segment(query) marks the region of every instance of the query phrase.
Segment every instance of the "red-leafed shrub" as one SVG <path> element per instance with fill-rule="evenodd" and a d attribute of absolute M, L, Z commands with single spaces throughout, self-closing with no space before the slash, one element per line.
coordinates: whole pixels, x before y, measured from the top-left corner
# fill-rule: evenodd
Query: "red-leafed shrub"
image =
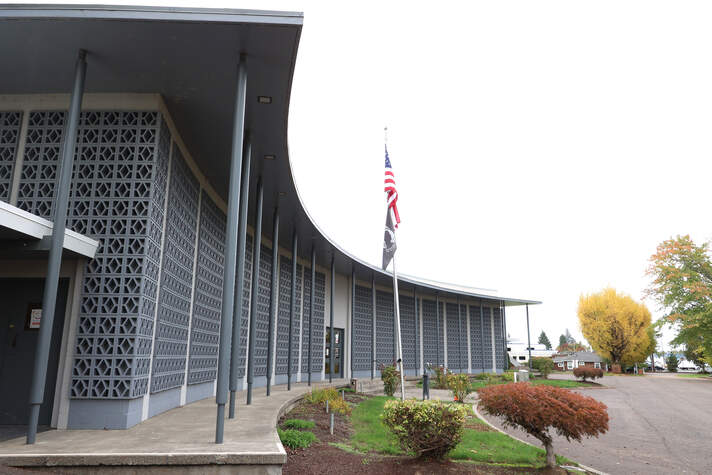
<path fill-rule="evenodd" d="M 582 366 L 574 369 L 573 373 L 575 377 L 580 378 L 584 381 L 588 379 L 594 380 L 594 379 L 603 377 L 603 369 L 586 366 Z"/>
<path fill-rule="evenodd" d="M 505 426 L 518 427 L 540 440 L 546 449 L 546 465 L 552 467 L 556 465 L 555 455 L 553 450 L 551 429 L 568 440 L 581 441 L 583 436 L 595 437 L 608 431 L 608 420 L 607 407 L 602 403 L 592 398 L 561 388 L 549 386 L 533 386 L 527 383 L 488 386 L 479 391 L 480 401 L 485 411 L 495 416 L 503 417 Z"/>

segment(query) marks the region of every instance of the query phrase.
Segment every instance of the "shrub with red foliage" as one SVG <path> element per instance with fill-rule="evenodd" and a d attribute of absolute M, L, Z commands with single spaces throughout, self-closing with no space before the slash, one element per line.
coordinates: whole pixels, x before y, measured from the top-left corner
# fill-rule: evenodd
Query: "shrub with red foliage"
<path fill-rule="evenodd" d="M 597 368 L 586 366 L 582 366 L 574 369 L 573 373 L 575 377 L 580 378 L 584 381 L 588 379 L 594 380 L 594 379 L 603 377 L 603 371 L 601 368 Z"/>
<path fill-rule="evenodd" d="M 518 427 L 540 440 L 546 449 L 547 466 L 552 467 L 556 465 L 555 455 L 553 450 L 551 429 L 568 440 L 575 440 L 581 442 L 583 436 L 595 437 L 608 431 L 608 417 L 606 405 L 592 398 L 561 388 L 549 386 L 533 386 L 527 383 L 514 383 L 516 384 L 495 385 L 482 388 L 479 392 L 480 401 L 485 411 L 495 416 L 503 417 L 505 426 Z"/>

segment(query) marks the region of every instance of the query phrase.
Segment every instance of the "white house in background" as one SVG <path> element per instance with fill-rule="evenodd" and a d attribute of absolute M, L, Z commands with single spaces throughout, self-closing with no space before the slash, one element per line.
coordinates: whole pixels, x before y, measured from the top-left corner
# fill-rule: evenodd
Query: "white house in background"
<path fill-rule="evenodd" d="M 583 366 L 588 366 L 597 368 L 601 368 L 602 359 L 595 352 L 587 351 L 582 351 L 578 352 L 573 352 L 553 357 L 555 369 L 561 371 L 573 370 L 575 368 Z"/>
<path fill-rule="evenodd" d="M 690 361 L 685 359 L 681 359 L 678 364 L 677 369 L 678 372 L 682 372 L 695 373 L 701 372 L 702 368 L 694 363 Z"/>
<path fill-rule="evenodd" d="M 528 346 L 526 342 L 522 340 L 512 338 L 508 338 L 507 343 L 507 353 L 512 364 L 516 366 L 528 366 L 529 356 L 529 350 L 531 347 L 531 357 L 551 357 L 557 352 L 554 350 L 547 350 L 544 344 L 535 343 Z"/>

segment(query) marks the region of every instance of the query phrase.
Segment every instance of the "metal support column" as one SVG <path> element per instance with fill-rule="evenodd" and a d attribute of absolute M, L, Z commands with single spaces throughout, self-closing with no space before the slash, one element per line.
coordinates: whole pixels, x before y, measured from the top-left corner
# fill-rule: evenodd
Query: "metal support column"
<path fill-rule="evenodd" d="M 334 370 L 334 307 L 335 285 L 335 251 L 332 251 L 331 268 L 330 291 L 330 333 L 329 356 L 329 381 L 331 384 Z"/>
<path fill-rule="evenodd" d="M 440 367 L 440 312 L 439 295 L 440 294 L 436 293 L 436 365 Z"/>
<path fill-rule="evenodd" d="M 27 434 L 27 444 L 35 444 L 40 409 L 44 396 L 48 361 L 56 304 L 59 275 L 61 264 L 67 216 L 68 202 L 71 183 L 74 155 L 86 73 L 86 50 L 80 49 L 76 60 L 73 87 L 67 121 L 67 127 L 62 152 L 56 198 L 54 205 L 54 221 L 48 261 L 48 267 L 44 285 L 41 322 L 37 341 L 29 400 L 30 410 Z"/>
<path fill-rule="evenodd" d="M 352 263 L 351 284 L 351 301 L 350 310 L 351 314 L 349 334 L 350 336 L 350 377 L 353 378 L 354 376 L 354 333 L 355 328 L 354 324 L 355 318 L 355 295 L 356 287 L 355 272 L 355 268 Z"/>
<path fill-rule="evenodd" d="M 376 355 L 375 351 L 376 339 L 376 296 L 375 279 L 375 275 L 372 271 L 372 327 L 371 350 L 371 379 L 373 380 L 375 376 Z"/>
<path fill-rule="evenodd" d="M 269 318 L 268 329 L 268 347 L 267 358 L 266 381 L 266 395 L 270 397 L 271 391 L 271 377 L 273 369 L 274 335 L 277 317 L 277 310 L 278 306 L 277 299 L 277 295 L 279 272 L 278 264 L 279 260 L 279 210 L 277 206 L 274 211 L 272 241 L 272 271 Z"/>
<path fill-rule="evenodd" d="M 505 310 L 506 306 L 504 301 L 502 301 L 501 306 L 501 320 L 502 330 L 504 341 L 504 346 L 503 350 L 504 358 L 504 370 L 507 370 L 509 366 L 509 358 L 507 348 L 507 342 L 506 323 Z"/>
<path fill-rule="evenodd" d="M 311 261 L 311 275 L 310 298 L 309 330 L 308 347 L 308 386 L 311 386 L 312 370 L 312 350 L 313 328 L 313 321 L 315 294 L 315 279 L 316 273 L 315 269 L 316 265 L 316 251 L 312 242 Z"/>
<path fill-rule="evenodd" d="M 484 322 L 483 307 L 483 303 L 480 299 L 480 330 L 481 356 L 482 372 L 484 372 L 485 368 L 484 335 Z"/>
<path fill-rule="evenodd" d="M 255 353 L 256 337 L 255 333 L 256 329 L 257 307 L 260 273 L 262 226 L 263 188 L 261 177 L 257 185 L 256 221 L 255 226 L 253 258 L 252 284 L 249 325 L 248 359 L 247 372 L 247 394 L 246 405 L 252 404 L 252 392 L 254 381 L 254 357 Z"/>
<path fill-rule="evenodd" d="M 290 315 L 288 336 L 289 336 L 288 346 L 287 385 L 288 390 L 291 390 L 292 364 L 293 340 L 293 330 L 296 307 L 296 277 L 298 253 L 298 236 L 295 228 L 293 232 L 292 247 L 292 262 L 291 285 Z"/>
<path fill-rule="evenodd" d="M 462 337 L 462 324 L 461 317 L 460 302 L 459 295 L 457 295 L 456 303 L 458 308 L 458 368 L 460 373 L 462 373 L 462 347 L 461 343 Z"/>
<path fill-rule="evenodd" d="M 241 349 L 241 338 L 245 259 L 245 254 L 249 192 L 251 153 L 251 142 L 246 137 L 242 165 L 242 172 L 240 188 L 240 195 L 237 246 L 237 271 L 232 322 L 232 339 L 230 359 L 230 377 L 229 386 L 230 392 L 228 417 L 232 419 L 235 415 L 235 400 L 239 376 L 239 365 Z"/>
<path fill-rule="evenodd" d="M 238 247 L 238 212 L 240 205 L 241 168 L 243 164 L 243 144 L 245 137 L 244 125 L 247 82 L 247 70 L 246 57 L 241 54 L 238 66 L 237 83 L 233 122 L 233 133 L 227 217 L 225 253 L 223 276 L 223 286 L 217 384 L 216 393 L 217 411 L 216 434 L 216 443 L 223 443 L 224 415 L 229 383 L 231 346 L 233 323 L 236 262 Z M 247 156 L 250 152 L 248 145 Z"/>
<path fill-rule="evenodd" d="M 526 304 L 526 308 L 527 330 L 528 352 L 529 365 L 530 371 L 532 368 L 531 351 L 530 332 L 529 317 L 528 304 Z"/>

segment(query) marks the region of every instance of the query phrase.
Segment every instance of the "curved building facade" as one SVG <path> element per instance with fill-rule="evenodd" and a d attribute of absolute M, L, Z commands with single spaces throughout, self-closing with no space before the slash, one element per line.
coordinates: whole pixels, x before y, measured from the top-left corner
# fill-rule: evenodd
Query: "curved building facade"
<path fill-rule="evenodd" d="M 47 363 L 38 423 L 58 428 L 127 428 L 164 411 L 202 399 L 249 387 L 340 378 L 378 378 L 377 364 L 395 361 L 396 343 L 392 276 L 348 254 L 316 227 L 301 203 L 288 159 L 287 132 L 290 92 L 302 22 L 300 13 L 225 10 L 57 6 L 1 6 L 0 11 L 0 219 L 0 293 L 5 309 L 0 326 L 0 387 L 0 424 L 25 424 L 28 417 L 27 395 L 40 360 Z M 399 279 L 404 368 L 407 375 L 420 375 L 428 363 L 467 373 L 502 371 L 506 366 L 506 307 L 535 303 L 412 278 Z M 57 279 L 55 311 L 42 352 L 43 300 L 47 279 Z M 66 228 L 54 230 L 63 190 L 61 170 L 68 163 L 73 167 L 66 197 Z M 70 91 L 78 85 L 75 64 L 85 68 L 80 112 L 72 114 Z M 48 271 L 53 239 L 62 239 L 61 266 Z M 62 150 L 74 141 L 71 163 Z"/>

